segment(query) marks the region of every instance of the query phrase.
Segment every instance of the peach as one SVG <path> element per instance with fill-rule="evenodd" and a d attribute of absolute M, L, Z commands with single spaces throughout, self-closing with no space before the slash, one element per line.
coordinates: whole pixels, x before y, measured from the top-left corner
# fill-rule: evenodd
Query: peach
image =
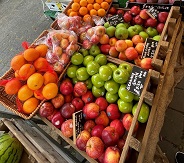
<path fill-rule="evenodd" d="M 142 37 L 139 35 L 135 35 L 132 37 L 132 41 L 134 45 L 137 45 L 139 43 L 144 43 L 144 41 L 143 37 Z"/>
<path fill-rule="evenodd" d="M 101 39 L 99 40 L 100 44 L 108 44 L 109 42 L 109 36 L 106 34 L 105 34 L 99 38 Z"/>
<path fill-rule="evenodd" d="M 145 43 L 138 43 L 135 47 L 135 48 L 137 51 L 139 55 L 141 55 L 144 49 L 144 47 Z"/>
<path fill-rule="evenodd" d="M 113 57 L 118 57 L 119 53 L 116 49 L 115 46 L 112 46 L 109 51 L 109 55 Z"/>
<path fill-rule="evenodd" d="M 53 50 L 53 51 L 56 55 L 60 57 L 62 53 L 62 48 L 60 46 L 56 46 Z"/>
<path fill-rule="evenodd" d="M 115 46 L 115 43 L 118 41 L 117 38 L 113 37 L 109 39 L 109 45 L 111 46 Z"/>
<path fill-rule="evenodd" d="M 127 45 L 125 41 L 123 40 L 119 40 L 115 43 L 115 47 L 118 52 L 121 52 L 127 49 L 128 46 Z"/>
<path fill-rule="evenodd" d="M 76 44 L 78 40 L 76 36 L 72 35 L 69 35 L 68 39 L 70 43 L 75 44 Z"/>
<path fill-rule="evenodd" d="M 132 40 L 126 39 L 125 41 L 128 47 L 133 47 L 133 43 Z"/>
<path fill-rule="evenodd" d="M 60 45 L 62 49 L 66 49 L 69 45 L 69 43 L 68 39 L 63 38 L 60 43 Z"/>

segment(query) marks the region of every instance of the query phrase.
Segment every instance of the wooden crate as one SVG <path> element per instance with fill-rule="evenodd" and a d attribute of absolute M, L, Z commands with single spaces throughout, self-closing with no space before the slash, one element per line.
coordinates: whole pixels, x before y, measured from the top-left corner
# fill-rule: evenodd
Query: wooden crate
<path fill-rule="evenodd" d="M 147 76 L 146 81 L 145 80 L 143 91 L 140 97 L 136 114 L 134 117 L 134 123 L 132 123 L 132 125 L 131 129 L 128 133 L 128 138 L 127 136 L 126 144 L 137 151 L 140 151 L 140 141 L 142 140 L 145 130 L 145 124 L 143 124 L 141 125 L 141 129 L 137 132 L 137 136 L 136 139 L 133 135 L 133 130 L 135 126 L 135 122 L 137 121 L 138 117 L 138 113 L 140 110 L 142 103 L 144 102 L 150 105 L 151 106 L 153 105 L 154 95 L 155 97 L 155 92 L 157 88 L 160 78 L 160 73 L 154 70 L 152 70 L 150 69 Z M 59 135 L 68 143 L 78 152 L 85 158 L 90 162 L 95 162 L 97 161 L 93 159 L 88 156 L 85 152 L 78 149 L 72 139 L 66 137 L 62 134 L 61 130 L 57 129 L 50 121 L 43 117 L 40 117 L 49 127 L 53 129 L 53 131 L 57 133 Z M 124 63 L 128 63 L 127 62 L 108 56 L 107 59 L 110 62 L 114 63 L 118 65 L 124 62 Z M 127 152 L 122 152 L 121 156 L 124 158 L 126 158 L 127 154 Z M 133 155 L 136 155 L 135 151 L 134 153 L 133 151 Z M 133 66 L 135 65 L 131 64 L 129 65 Z M 65 73 L 67 69 L 66 67 L 65 71 Z"/>

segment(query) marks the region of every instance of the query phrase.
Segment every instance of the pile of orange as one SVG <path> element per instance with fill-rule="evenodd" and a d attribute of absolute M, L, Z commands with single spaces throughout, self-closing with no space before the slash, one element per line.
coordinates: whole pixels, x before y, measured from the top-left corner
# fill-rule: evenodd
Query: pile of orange
<path fill-rule="evenodd" d="M 39 45 L 34 48 L 29 48 L 24 51 L 24 52 L 13 57 L 11 61 L 11 67 L 15 72 L 15 78 L 11 80 L 5 86 L 5 92 L 8 94 L 17 94 L 17 98 L 21 101 L 22 105 L 22 110 L 25 114 L 29 114 L 31 113 L 36 109 L 40 102 L 40 100 L 49 99 L 51 99 L 55 97 L 58 93 L 58 84 L 57 86 L 58 78 L 58 74 L 54 71 L 50 69 L 49 64 L 45 58 L 48 48 L 46 45 L 42 44 L 43 45 Z"/>
<path fill-rule="evenodd" d="M 105 16 L 107 11 L 109 8 L 112 1 L 113 0 L 74 0 L 72 4 L 70 9 L 67 10 L 67 15 L 70 16 L 82 16 L 84 21 L 87 21 L 92 18 L 90 17 L 94 15 L 98 16 L 103 17 Z"/>

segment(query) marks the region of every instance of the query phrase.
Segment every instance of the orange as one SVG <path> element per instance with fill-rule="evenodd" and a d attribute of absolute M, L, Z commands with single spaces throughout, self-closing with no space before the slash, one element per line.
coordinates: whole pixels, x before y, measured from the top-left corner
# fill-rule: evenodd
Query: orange
<path fill-rule="evenodd" d="M 48 47 L 48 46 L 44 44 L 41 44 L 36 47 L 35 48 L 40 54 L 41 57 L 45 57 L 47 53 Z"/>
<path fill-rule="evenodd" d="M 29 114 L 33 112 L 37 107 L 39 103 L 39 100 L 34 97 L 33 97 L 31 98 L 30 98 L 23 103 L 23 111 L 25 114 Z"/>
<path fill-rule="evenodd" d="M 24 101 L 28 99 L 33 96 L 33 90 L 30 89 L 27 85 L 28 84 L 24 85 L 19 89 L 18 94 L 18 98 L 22 101 Z"/>
<path fill-rule="evenodd" d="M 74 0 L 73 2 L 79 3 L 81 1 L 79 0 Z"/>
<path fill-rule="evenodd" d="M 46 99 L 51 99 L 55 97 L 58 93 L 58 87 L 56 83 L 50 83 L 46 85 L 43 87 L 42 93 L 43 95 Z"/>
<path fill-rule="evenodd" d="M 74 2 L 71 6 L 71 8 L 73 11 L 77 11 L 81 8 L 80 7 L 79 3 Z"/>
<path fill-rule="evenodd" d="M 44 78 L 44 85 L 48 84 L 49 83 L 57 83 L 58 79 L 58 76 L 56 72 L 55 71 L 51 72 L 47 71 L 48 72 L 45 72 L 43 76 Z"/>
<path fill-rule="evenodd" d="M 68 15 L 72 17 L 73 16 L 78 16 L 78 13 L 73 11 Z"/>
<path fill-rule="evenodd" d="M 88 4 L 86 0 L 80 0 L 80 3 L 79 3 L 81 7 L 84 7 L 88 5 L 86 4 Z"/>
<path fill-rule="evenodd" d="M 101 7 L 98 3 L 94 3 L 93 6 L 93 7 L 95 10 L 99 10 Z"/>
<path fill-rule="evenodd" d="M 22 66 L 27 62 L 22 54 L 21 54 L 14 56 L 12 59 L 10 64 L 14 71 L 19 70 L 21 67 Z"/>
<path fill-rule="evenodd" d="M 88 13 L 88 9 L 85 7 L 81 7 L 79 10 L 79 14 L 83 16 L 87 14 Z"/>
<path fill-rule="evenodd" d="M 105 16 L 106 13 L 104 9 L 100 8 L 102 9 L 100 9 L 96 12 L 99 14 L 97 15 L 101 17 Z"/>
<path fill-rule="evenodd" d="M 35 68 L 32 64 L 27 64 L 29 63 L 25 64 L 22 66 L 18 72 L 18 76 L 20 79 L 21 80 L 27 80 L 34 72 L 35 74 L 36 69 Z"/>
<path fill-rule="evenodd" d="M 95 9 L 91 9 L 93 10 L 90 10 L 90 14 L 91 16 L 96 15 L 97 15 L 97 11 Z"/>
<path fill-rule="evenodd" d="M 106 2 L 102 2 L 101 5 L 102 8 L 106 10 L 109 8 L 109 4 Z"/>
<path fill-rule="evenodd" d="M 101 4 L 103 1 L 104 0 L 95 0 L 96 3 Z"/>
<path fill-rule="evenodd" d="M 25 59 L 28 61 L 33 61 L 40 57 L 40 55 L 39 51 L 38 51 L 34 48 L 29 48 L 25 50 L 23 54 Z"/>
<path fill-rule="evenodd" d="M 87 0 L 88 4 L 93 4 L 94 2 L 94 0 Z"/>
<path fill-rule="evenodd" d="M 17 93 L 21 87 L 22 85 L 20 81 L 16 78 L 13 79 L 7 82 L 5 86 L 5 90 L 6 94 L 12 95 Z"/>
<path fill-rule="evenodd" d="M 93 10 L 93 5 L 92 4 L 88 4 L 87 7 L 87 8 L 89 12 L 92 8 Z"/>
<path fill-rule="evenodd" d="M 49 66 L 49 64 L 47 60 L 45 58 L 39 57 L 39 58 L 35 60 L 33 64 L 37 71 L 47 71 Z"/>
<path fill-rule="evenodd" d="M 86 22 L 91 22 L 92 21 L 92 17 L 88 14 L 86 14 L 85 16 L 84 14 L 83 21 Z"/>
<path fill-rule="evenodd" d="M 33 90 L 37 90 L 37 89 L 41 88 L 44 82 L 44 77 L 39 73 L 35 73 L 31 75 L 27 80 L 27 84 L 29 88 Z"/>
<path fill-rule="evenodd" d="M 110 4 L 112 1 L 113 0 L 104 0 Z"/>
<path fill-rule="evenodd" d="M 67 11 L 67 15 L 71 15 L 70 14 L 73 10 L 72 9 L 68 9 Z"/>

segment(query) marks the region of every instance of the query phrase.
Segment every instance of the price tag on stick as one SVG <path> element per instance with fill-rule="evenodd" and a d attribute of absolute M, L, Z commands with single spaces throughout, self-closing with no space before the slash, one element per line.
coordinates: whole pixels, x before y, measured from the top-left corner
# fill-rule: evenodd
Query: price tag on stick
<path fill-rule="evenodd" d="M 123 15 L 122 14 L 118 14 L 116 15 L 110 16 L 108 19 L 108 21 L 111 26 L 115 26 L 120 23 L 123 23 L 124 22 Z"/>
<path fill-rule="evenodd" d="M 147 13 L 151 18 L 156 19 L 158 15 L 159 11 L 152 6 L 153 7 L 151 7 L 145 11 L 147 12 Z"/>
<path fill-rule="evenodd" d="M 142 54 L 141 58 L 143 59 L 144 58 L 153 58 L 154 55 L 158 44 L 158 41 L 154 40 L 151 38 L 147 38 L 145 42 L 144 48 Z"/>
<path fill-rule="evenodd" d="M 148 72 L 148 71 L 136 66 L 134 66 L 132 70 L 131 76 L 130 77 L 127 83 L 126 88 L 129 91 L 136 95 L 140 96 L 142 92 L 144 85 L 144 83 L 146 79 Z"/>
<path fill-rule="evenodd" d="M 83 129 L 84 122 L 83 111 L 81 110 L 72 114 L 74 115 L 72 116 L 73 118 L 73 137 L 74 145 L 76 143 L 76 139 L 79 134 L 80 134 Z"/>

